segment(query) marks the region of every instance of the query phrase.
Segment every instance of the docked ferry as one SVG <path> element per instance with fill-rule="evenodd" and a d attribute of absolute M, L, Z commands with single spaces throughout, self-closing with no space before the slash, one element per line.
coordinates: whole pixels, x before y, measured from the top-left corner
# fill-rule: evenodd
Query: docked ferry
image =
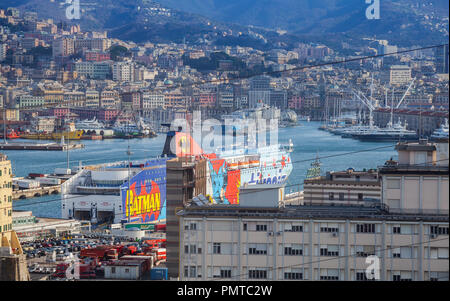
<path fill-rule="evenodd" d="M 224 204 L 239 204 L 239 188 L 242 186 L 262 184 L 285 184 L 293 168 L 290 155 L 293 150 L 292 140 L 288 145 L 278 144 L 254 148 L 248 148 L 237 145 L 233 150 L 222 150 L 218 149 L 213 153 L 204 152 L 200 146 L 194 141 L 190 135 L 182 132 L 168 131 L 163 156 L 173 157 L 194 156 L 199 156 L 207 160 L 207 164 L 206 191 L 213 203 Z M 176 154 L 172 153 L 170 147 L 173 139 L 175 139 L 176 150 Z"/>

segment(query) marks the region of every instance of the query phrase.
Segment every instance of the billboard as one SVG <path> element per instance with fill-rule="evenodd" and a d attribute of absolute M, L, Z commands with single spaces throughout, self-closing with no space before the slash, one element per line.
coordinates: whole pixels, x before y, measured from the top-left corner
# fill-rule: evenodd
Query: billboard
<path fill-rule="evenodd" d="M 126 219 L 130 218 L 130 221 L 135 222 L 140 222 L 144 223 L 148 222 L 161 220 L 166 218 L 166 159 L 154 159 L 156 160 L 147 161 L 142 171 L 130 179 L 130 183 L 126 182 L 121 187 L 121 191 L 123 218 Z"/>

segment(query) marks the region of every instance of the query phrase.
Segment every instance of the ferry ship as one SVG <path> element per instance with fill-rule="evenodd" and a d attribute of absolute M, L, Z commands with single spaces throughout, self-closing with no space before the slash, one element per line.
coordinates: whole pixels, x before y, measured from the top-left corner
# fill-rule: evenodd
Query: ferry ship
<path fill-rule="evenodd" d="M 189 135 L 181 132 L 168 130 L 165 145 L 161 157 L 130 162 L 119 162 L 80 167 L 78 173 L 62 184 L 61 211 L 62 218 L 72 218 L 80 220 L 90 220 L 93 225 L 101 223 L 118 223 L 127 221 L 140 223 L 159 222 L 165 222 L 166 212 L 166 162 L 172 158 L 194 156 L 200 160 L 206 160 L 206 173 L 205 190 L 207 198 L 214 204 L 239 204 L 239 188 L 242 186 L 264 184 L 281 184 L 286 182 L 293 168 L 290 156 L 293 146 L 291 140 L 286 146 L 279 144 L 253 149 L 236 146 L 236 149 L 213 152 L 204 152 Z M 172 140 L 176 145 L 175 153 L 171 153 L 170 146 Z"/>
<path fill-rule="evenodd" d="M 293 150 L 293 145 L 291 140 L 287 145 L 278 144 L 254 148 L 247 148 L 237 145 L 231 150 L 224 150 L 216 149 L 216 151 L 211 153 L 205 153 L 202 149 L 190 135 L 182 132 L 168 131 L 166 141 L 162 155 L 170 157 L 199 156 L 207 160 L 207 164 L 206 191 L 212 202 L 216 204 L 239 204 L 239 188 L 242 186 L 262 184 L 285 184 L 293 168 L 290 155 Z M 172 153 L 169 146 L 175 138 L 176 154 Z"/>

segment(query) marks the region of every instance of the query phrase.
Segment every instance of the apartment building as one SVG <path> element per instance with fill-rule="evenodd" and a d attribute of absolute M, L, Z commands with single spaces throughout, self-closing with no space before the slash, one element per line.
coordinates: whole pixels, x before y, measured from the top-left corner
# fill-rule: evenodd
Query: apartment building
<path fill-rule="evenodd" d="M 381 208 L 367 208 L 344 205 L 339 207 L 317 208 L 309 206 L 295 206 L 283 209 L 277 208 L 233 208 L 189 207 L 180 212 L 180 260 L 179 264 L 180 280 L 357 280 L 368 280 L 365 272 L 369 265 L 365 262 L 368 256 L 375 255 L 379 258 L 379 273 L 381 281 L 436 280 L 448 280 L 448 216 L 418 215 L 407 216 L 391 214 Z"/>
<path fill-rule="evenodd" d="M 356 198 L 329 201 L 325 193 L 311 204 L 285 206 L 273 201 L 269 193 L 254 194 L 255 201 L 238 205 L 203 205 L 192 202 L 188 205 L 179 203 L 178 208 L 172 208 L 178 217 L 179 234 L 178 241 L 179 249 L 177 260 L 180 280 L 351 280 L 358 281 L 373 280 L 366 273 L 368 267 L 374 264 L 379 267 L 375 270 L 376 280 L 389 281 L 449 281 L 448 254 L 449 247 L 448 236 L 449 220 L 448 199 L 448 144 L 444 143 L 401 143 L 397 145 L 399 162 L 389 161 L 379 169 L 379 177 L 372 172 L 365 174 L 367 187 L 381 187 L 379 201 Z M 362 189 L 363 185 L 355 183 L 357 174 L 335 173 L 341 176 L 347 186 L 355 185 L 354 190 Z M 324 184 L 336 190 L 339 176 Z M 168 208 L 171 202 L 168 196 Z"/>
<path fill-rule="evenodd" d="M 6 59 L 7 47 L 7 45 L 3 43 L 0 43 L 0 62 L 1 62 Z"/>
<path fill-rule="evenodd" d="M 132 63 L 126 62 L 117 62 L 112 65 L 112 77 L 114 81 L 134 82 L 134 66 Z"/>
<path fill-rule="evenodd" d="M 11 164 L 6 155 L 0 153 L 0 281 L 22 281 L 31 280 L 27 269 L 26 258 L 23 253 L 19 240 L 12 226 L 13 222 L 12 219 L 12 179 Z"/>
<path fill-rule="evenodd" d="M 181 270 L 179 269 L 180 261 L 180 254 L 183 244 L 179 243 L 182 232 L 179 231 L 180 225 L 180 220 L 176 213 L 179 209 L 184 207 L 191 198 L 195 195 L 206 192 L 206 160 L 200 160 L 196 161 L 189 158 L 175 158 L 166 162 L 167 178 L 166 188 L 167 194 L 166 223 L 167 227 L 166 231 L 167 243 L 167 264 L 169 277 L 174 278 L 178 278 Z M 165 145 L 163 153 L 170 154 L 170 145 Z"/>
<path fill-rule="evenodd" d="M 164 110 L 165 106 L 164 94 L 155 92 L 145 91 L 143 92 L 142 93 L 142 109 L 145 111 L 149 110 L 162 108 Z"/>
<path fill-rule="evenodd" d="M 75 63 L 75 70 L 79 76 L 85 76 L 86 78 L 93 79 L 105 79 L 109 77 L 110 77 L 111 71 L 111 62 L 109 61 L 105 61 L 101 62 L 79 62 Z"/>
<path fill-rule="evenodd" d="M 98 91 L 94 90 L 87 90 L 85 93 L 85 97 L 86 101 L 85 103 L 85 107 L 92 108 L 98 108 L 100 105 L 100 94 Z"/>
<path fill-rule="evenodd" d="M 330 204 L 334 203 L 341 204 L 353 204 L 364 203 L 367 199 L 380 200 L 381 198 L 381 181 L 376 170 L 362 171 L 355 171 L 351 168 L 346 171 L 332 172 L 327 172 L 326 176 L 307 179 L 304 182 L 304 204 Z"/>
<path fill-rule="evenodd" d="M 390 162 L 378 169 L 382 178 L 382 202 L 388 206 L 391 211 L 406 213 L 420 213 L 425 212 L 433 214 L 449 214 L 448 145 L 448 141 L 439 143 L 429 143 L 425 140 L 421 140 L 417 143 L 401 143 L 396 146 L 399 156 L 397 162 Z"/>
<path fill-rule="evenodd" d="M 8 159 L 6 155 L 0 154 L 0 234 L 2 241 L 5 236 L 8 241 L 12 240 L 11 239 L 12 221 L 12 182 L 11 163 Z"/>
<path fill-rule="evenodd" d="M 393 65 L 387 70 L 385 74 L 384 81 L 387 82 L 391 85 L 400 85 L 409 84 L 412 78 L 411 77 L 411 69 L 409 66 L 399 65 Z"/>
<path fill-rule="evenodd" d="M 103 90 L 100 94 L 100 106 L 103 108 L 119 108 L 120 106 L 120 97 L 118 92 L 114 90 Z"/>
<path fill-rule="evenodd" d="M 75 53 L 74 40 L 70 38 L 59 38 L 61 39 L 54 40 L 52 44 L 53 57 L 68 56 L 69 56 Z"/>

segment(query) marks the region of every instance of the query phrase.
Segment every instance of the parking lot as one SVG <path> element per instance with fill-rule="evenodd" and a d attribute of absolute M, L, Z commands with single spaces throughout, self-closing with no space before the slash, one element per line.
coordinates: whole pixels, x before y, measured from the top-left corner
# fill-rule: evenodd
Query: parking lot
<path fill-rule="evenodd" d="M 146 246 L 146 242 L 137 242 L 131 239 L 116 237 L 110 237 L 106 238 L 103 236 L 92 234 L 57 238 L 51 238 L 32 241 L 22 243 L 22 247 L 27 259 L 28 269 L 32 280 L 45 280 L 52 279 L 57 280 L 52 276 L 57 270 L 58 264 L 69 262 L 73 259 L 79 257 L 81 250 L 94 248 L 107 245 L 112 246 L 122 245 L 128 248 L 133 248 L 134 252 L 140 252 Z"/>

